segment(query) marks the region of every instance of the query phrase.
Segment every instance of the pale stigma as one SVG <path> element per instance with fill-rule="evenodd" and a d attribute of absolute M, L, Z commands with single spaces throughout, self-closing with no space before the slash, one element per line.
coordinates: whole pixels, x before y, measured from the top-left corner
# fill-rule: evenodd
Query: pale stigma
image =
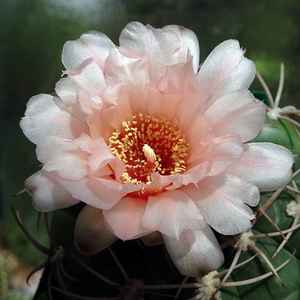
<path fill-rule="evenodd" d="M 154 163 L 156 160 L 156 155 L 154 151 L 148 144 L 144 144 L 144 147 L 143 145 L 142 150 L 147 160 L 147 162 L 149 162 Z"/>

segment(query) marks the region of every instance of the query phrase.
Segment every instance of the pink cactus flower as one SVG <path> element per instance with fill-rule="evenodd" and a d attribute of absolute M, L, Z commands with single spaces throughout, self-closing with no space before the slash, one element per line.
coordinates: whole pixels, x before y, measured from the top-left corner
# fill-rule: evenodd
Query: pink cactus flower
<path fill-rule="evenodd" d="M 235 235 L 249 229 L 254 215 L 249 206 L 257 206 L 260 196 L 259 191 L 270 191 L 284 186 L 291 180 L 293 159 L 292 153 L 283 147 L 269 143 L 245 143 L 257 136 L 265 120 L 265 106 L 248 91 L 256 71 L 253 62 L 244 57 L 244 53 L 237 40 L 228 40 L 217 46 L 199 68 L 199 47 L 196 35 L 188 29 L 173 25 L 157 29 L 133 21 L 122 30 L 119 48 L 104 34 L 94 31 L 85 33 L 77 41 L 68 41 L 63 48 L 62 61 L 66 69 L 63 78 L 56 83 L 56 96 L 41 94 L 29 99 L 25 115 L 21 121 L 21 127 L 27 138 L 37 145 L 37 158 L 43 164 L 42 169 L 26 180 L 25 187 L 32 197 L 34 207 L 40 211 L 50 211 L 68 207 L 82 201 L 87 204 L 78 215 L 75 231 L 75 244 L 80 251 L 90 254 L 95 253 L 112 244 L 116 239 L 129 240 L 143 237 L 151 244 L 158 242 L 161 236 L 173 261 L 182 274 L 197 277 L 220 267 L 223 262 L 223 255 L 212 229 L 224 235 Z"/>

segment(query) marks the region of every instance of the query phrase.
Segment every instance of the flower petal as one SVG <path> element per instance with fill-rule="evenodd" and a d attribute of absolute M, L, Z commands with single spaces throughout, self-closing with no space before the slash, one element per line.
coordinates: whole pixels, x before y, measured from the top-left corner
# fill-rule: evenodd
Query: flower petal
<path fill-rule="evenodd" d="M 244 50 L 241 49 L 238 40 L 227 40 L 217 46 L 210 54 L 204 62 L 200 69 L 198 76 L 199 81 L 208 86 L 209 86 L 213 94 L 224 94 L 239 89 L 248 89 L 254 78 L 256 71 L 254 63 L 250 60 L 244 57 Z"/>
<path fill-rule="evenodd" d="M 166 191 L 157 195 L 148 198 L 148 204 L 144 215 L 142 218 L 142 224 L 153 231 L 158 231 L 164 234 L 175 238 L 179 238 L 181 232 L 188 229 L 195 230 L 202 229 L 205 223 L 199 211 L 193 201 L 184 193 L 179 190 L 174 190 L 170 191 Z"/>
<path fill-rule="evenodd" d="M 182 188 L 182 190 L 194 200 L 199 210 L 208 224 L 214 229 L 220 233 L 226 235 L 234 235 L 245 231 L 251 228 L 251 221 L 254 217 L 251 209 L 246 204 L 253 206 L 258 204 L 260 196 L 259 192 L 256 186 L 231 175 L 218 175 L 220 176 L 208 177 L 198 183 L 198 187 L 191 185 Z"/>
<path fill-rule="evenodd" d="M 106 61 L 105 69 L 106 81 L 107 85 L 117 85 L 122 83 L 126 86 L 127 92 L 130 99 L 133 114 L 144 113 L 146 112 L 145 108 L 145 104 L 146 92 L 145 87 L 146 83 L 151 82 L 148 62 L 145 57 L 139 54 L 131 55 L 120 49 L 111 49 L 110 53 Z M 130 50 L 125 49 L 129 52 Z"/>
<path fill-rule="evenodd" d="M 201 230 L 197 231 L 187 230 L 181 233 L 179 239 L 164 235 L 163 238 L 169 254 L 172 260 L 180 273 L 187 276 L 199 278 L 214 270 L 218 269 L 224 263 L 224 257 L 216 238 L 210 227 L 207 225 Z"/>
<path fill-rule="evenodd" d="M 235 132 L 241 136 L 243 142 L 249 141 L 257 136 L 263 125 L 266 111 L 265 106 L 262 101 L 256 100 L 252 94 L 247 90 L 238 90 L 222 96 L 211 105 L 204 114 L 209 120 L 214 132 L 218 136 L 220 136 Z"/>
<path fill-rule="evenodd" d="M 27 138 L 34 143 L 37 144 L 40 140 L 49 135 L 62 137 L 72 139 L 80 136 L 81 133 L 88 132 L 88 127 L 78 119 L 65 110 L 64 111 L 64 106 L 59 98 L 50 95 L 40 94 L 39 95 L 32 97 L 27 104 L 27 108 L 25 114 L 20 123 L 20 126 Z"/>
<path fill-rule="evenodd" d="M 153 116 L 154 117 L 160 117 L 162 114 L 166 119 L 170 120 L 174 119 L 174 116 L 179 106 L 182 99 L 182 95 L 178 95 L 174 94 L 166 93 L 163 91 L 158 90 L 157 88 L 158 87 L 153 84 L 147 84 L 146 88 L 147 92 L 147 108 L 149 115 Z"/>
<path fill-rule="evenodd" d="M 141 220 L 146 208 L 147 202 L 145 199 L 139 198 L 129 197 L 127 196 L 122 199 L 109 210 L 103 210 L 103 214 L 105 218 L 107 225 L 116 236 L 123 240 L 128 240 L 138 238 L 154 231 L 146 228 L 142 225 Z"/>
<path fill-rule="evenodd" d="M 101 95 L 106 86 L 104 73 L 99 67 L 92 59 L 87 60 L 76 69 L 73 71 L 65 72 L 68 76 L 59 80 L 56 84 L 55 90 L 57 94 L 67 106 L 74 105 L 76 106 L 78 100 L 78 91 L 83 91 L 88 94 L 94 107 L 99 108 L 102 106 L 102 102 Z"/>
<path fill-rule="evenodd" d="M 193 63 L 195 72 L 197 71 L 199 63 L 199 46 L 197 37 L 192 31 L 181 26 L 171 25 L 158 30 L 149 25 L 145 26 L 143 24 L 136 22 L 131 22 L 124 28 L 120 36 L 120 47 L 127 47 L 137 52 L 146 54 L 150 60 L 151 73 L 155 75 L 155 70 L 167 65 L 171 65 L 177 63 L 186 62 L 189 54 L 193 56 Z"/>
<path fill-rule="evenodd" d="M 92 171 L 98 171 L 96 172 L 102 171 L 100 170 L 108 165 L 109 165 L 117 179 L 121 177 L 123 174 L 125 170 L 125 166 L 123 162 L 115 157 L 111 152 L 109 148 L 103 139 L 104 138 L 100 138 L 95 140 L 94 140 L 91 145 L 91 149 L 92 153 L 89 157 L 88 159 L 89 165 Z"/>
<path fill-rule="evenodd" d="M 231 136 L 218 137 L 213 140 L 205 141 L 202 142 L 202 148 L 200 152 L 204 152 L 202 158 L 200 155 L 198 163 L 208 162 L 210 166 L 210 170 L 209 171 L 208 176 L 215 176 L 220 174 L 226 170 L 230 166 L 240 160 L 243 150 L 242 144 L 240 138 L 240 136 L 232 134 Z"/>
<path fill-rule="evenodd" d="M 89 58 L 93 58 L 103 70 L 104 62 L 108 55 L 111 48 L 116 47 L 112 41 L 104 34 L 96 31 L 90 31 L 83 34 L 78 40 L 74 41 L 67 41 L 64 45 L 62 53 L 62 61 L 67 70 L 71 70 L 76 68 L 84 61 Z"/>
<path fill-rule="evenodd" d="M 209 94 L 209 90 L 199 82 L 192 68 L 192 61 L 190 58 L 186 63 L 182 63 L 160 68 L 159 73 L 160 77 L 158 81 L 147 85 L 147 104 L 148 110 L 151 115 L 160 117 L 162 115 L 169 119 L 176 118 L 180 125 L 182 131 L 186 132 L 188 128 L 195 119 L 200 117 L 200 109 L 202 110 L 203 103 Z M 205 130 L 205 125 L 198 128 L 198 130 Z"/>
<path fill-rule="evenodd" d="M 57 172 L 48 172 L 41 170 L 32 175 L 26 179 L 25 183 L 25 187 L 28 192 L 32 197 L 33 205 L 36 210 L 44 212 L 65 208 L 77 204 L 79 200 L 74 199 L 71 195 L 57 180 Z"/>
<path fill-rule="evenodd" d="M 126 192 L 120 191 L 115 188 L 109 189 L 104 185 L 95 179 L 90 178 L 86 176 L 86 177 L 76 181 L 66 180 L 62 178 L 58 178 L 59 183 L 75 198 L 97 208 L 104 209 L 108 209 L 112 207 L 116 203 L 126 194 Z"/>
<path fill-rule="evenodd" d="M 175 32 L 176 32 L 180 39 L 181 46 L 180 47 L 180 51 L 178 57 L 178 62 L 186 62 L 187 57 L 187 53 L 189 53 L 193 58 L 193 69 L 196 74 L 199 68 L 200 51 L 198 39 L 196 35 L 193 31 L 186 28 L 182 26 L 174 25 L 169 25 L 162 28 L 164 30 L 171 30 Z"/>
<path fill-rule="evenodd" d="M 37 154 L 37 158 L 44 164 L 43 169 L 49 172 L 52 171 L 57 171 L 60 176 L 66 179 L 73 180 L 78 180 L 88 174 L 88 168 L 87 161 L 89 154 L 83 151 L 72 141 L 60 137 L 46 136 L 37 146 L 36 152 Z"/>
<path fill-rule="evenodd" d="M 75 235 L 74 237 L 75 245 L 79 251 L 85 254 L 91 255 L 96 253 L 108 247 L 114 243 L 118 238 L 109 230 L 105 224 L 104 218 L 101 210 L 88 205 L 86 205 L 79 214 L 76 221 L 75 230 Z"/>
<path fill-rule="evenodd" d="M 253 183 L 258 187 L 260 191 L 272 191 L 284 187 L 292 178 L 292 167 L 294 160 L 294 155 L 289 150 L 282 146 L 270 143 L 249 143 L 251 144 L 244 145 L 245 151 L 240 161 L 231 166 L 228 170 L 229 173 L 242 178 Z"/>

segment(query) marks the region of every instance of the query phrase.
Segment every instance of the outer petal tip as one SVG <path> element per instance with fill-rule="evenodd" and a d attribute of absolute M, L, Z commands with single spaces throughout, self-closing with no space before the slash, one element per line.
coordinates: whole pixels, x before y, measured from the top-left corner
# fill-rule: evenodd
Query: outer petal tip
<path fill-rule="evenodd" d="M 195 231 L 187 230 L 182 233 L 179 239 L 169 237 L 164 235 L 164 241 L 171 258 L 176 266 L 180 273 L 187 276 L 199 278 L 219 268 L 224 263 L 224 257 L 216 238 L 210 227 L 207 225 L 202 231 Z"/>
<path fill-rule="evenodd" d="M 117 237 L 109 230 L 105 224 L 102 212 L 102 210 L 95 208 L 91 206 L 87 205 L 83 209 L 80 213 L 77 219 L 75 227 L 75 245 L 78 250 L 79 251 L 85 254 L 91 255 L 101 251 L 108 247 L 116 241 Z"/>
<path fill-rule="evenodd" d="M 196 35 L 193 31 L 182 26 L 174 25 L 170 25 L 168 26 L 163 27 L 163 29 L 168 29 L 173 30 L 179 35 L 181 40 L 182 40 L 182 44 L 188 47 L 189 54 L 193 57 L 193 69 L 196 74 L 199 68 L 200 50 L 198 39 Z"/>
<path fill-rule="evenodd" d="M 79 200 L 73 198 L 69 192 L 57 181 L 57 172 L 47 172 L 43 170 L 40 170 L 25 180 L 25 188 L 32 198 L 34 208 L 39 211 L 44 212 L 52 211 L 57 209 L 66 208 L 75 204 L 79 202 Z"/>
<path fill-rule="evenodd" d="M 258 187 L 260 191 L 272 191 L 283 187 L 291 181 L 292 177 L 292 166 L 294 162 L 294 154 L 286 148 L 282 146 L 271 143 L 251 143 L 246 145 L 245 146 L 245 151 L 241 161 L 231 166 L 228 170 L 228 172 L 252 183 Z"/>
<path fill-rule="evenodd" d="M 227 40 L 217 46 L 206 59 L 199 72 L 199 80 L 205 84 L 209 85 L 214 94 L 224 94 L 228 92 L 243 88 L 248 89 L 255 76 L 256 69 L 254 63 L 250 60 L 244 57 L 244 50 L 240 48 L 239 42 L 236 40 Z"/>

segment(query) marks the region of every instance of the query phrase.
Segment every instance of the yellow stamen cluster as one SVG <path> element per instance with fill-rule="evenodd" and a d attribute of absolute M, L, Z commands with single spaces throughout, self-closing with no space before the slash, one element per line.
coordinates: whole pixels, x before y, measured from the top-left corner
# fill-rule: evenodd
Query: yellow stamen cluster
<path fill-rule="evenodd" d="M 123 128 L 120 132 L 114 131 L 109 139 L 109 147 L 114 155 L 125 163 L 126 167 L 125 172 L 120 180 L 124 182 L 131 182 L 137 184 L 141 182 L 151 184 L 151 174 L 157 172 L 163 175 L 173 175 L 184 172 L 186 168 L 186 161 L 188 146 L 184 136 L 178 126 L 178 121 L 175 119 L 171 122 L 164 117 L 156 118 L 146 115 L 140 114 L 133 117 L 131 121 L 124 121 L 122 124 Z"/>

